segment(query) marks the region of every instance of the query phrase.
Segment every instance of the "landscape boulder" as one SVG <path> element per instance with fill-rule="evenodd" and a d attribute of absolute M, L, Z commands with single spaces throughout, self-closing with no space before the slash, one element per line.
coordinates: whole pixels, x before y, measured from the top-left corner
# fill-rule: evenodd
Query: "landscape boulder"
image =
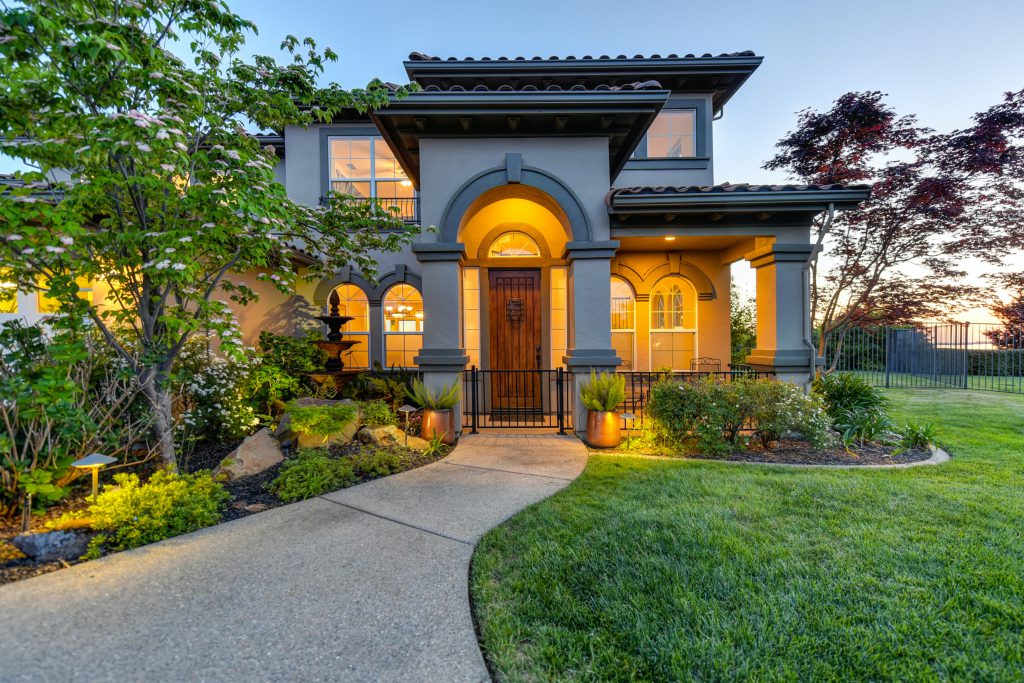
<path fill-rule="evenodd" d="M 429 442 L 419 437 L 410 435 L 407 442 L 405 432 L 393 425 L 383 425 L 381 426 L 368 426 L 361 429 L 356 435 L 357 439 L 364 444 L 385 448 L 401 447 L 405 446 L 421 452 L 429 448 Z"/>
<path fill-rule="evenodd" d="M 355 417 L 350 421 L 339 431 L 328 435 L 297 432 L 292 428 L 291 415 L 287 412 L 282 416 L 275 434 L 280 439 L 291 439 L 292 443 L 299 449 L 329 446 L 336 443 L 343 443 L 351 441 L 355 435 L 361 423 L 362 414 L 360 406 L 350 399 L 336 400 L 305 397 L 296 399 L 292 404 L 297 407 L 325 407 L 343 405 L 352 405 L 355 409 Z"/>
<path fill-rule="evenodd" d="M 272 434 L 268 428 L 263 428 L 245 439 L 236 449 L 226 456 L 214 470 L 212 475 L 216 481 L 232 481 L 236 479 L 260 473 L 283 461 L 284 457 L 282 450 L 277 438 Z"/>
<path fill-rule="evenodd" d="M 27 556 L 39 562 L 47 562 L 77 559 L 86 552 L 92 534 L 66 530 L 57 530 L 37 533 L 27 533 L 16 536 L 10 542 Z"/>

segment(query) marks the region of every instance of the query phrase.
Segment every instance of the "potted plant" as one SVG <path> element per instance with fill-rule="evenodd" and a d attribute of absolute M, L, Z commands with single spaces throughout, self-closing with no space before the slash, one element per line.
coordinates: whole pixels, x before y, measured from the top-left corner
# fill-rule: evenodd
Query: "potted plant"
<path fill-rule="evenodd" d="M 449 385 L 436 389 L 427 387 L 421 379 L 412 379 L 410 387 L 407 391 L 410 398 L 423 408 L 423 413 L 421 427 L 421 437 L 427 440 L 432 440 L 438 436 L 445 445 L 453 445 L 455 441 L 455 431 L 454 408 L 460 400 L 460 389 L 457 378 Z"/>
<path fill-rule="evenodd" d="M 588 444 L 598 448 L 615 448 L 621 441 L 621 430 L 619 414 L 616 409 L 625 398 L 625 379 L 614 373 L 602 373 L 598 376 L 592 369 L 589 381 L 584 383 L 580 391 L 581 401 L 588 410 L 587 429 L 586 435 Z"/>

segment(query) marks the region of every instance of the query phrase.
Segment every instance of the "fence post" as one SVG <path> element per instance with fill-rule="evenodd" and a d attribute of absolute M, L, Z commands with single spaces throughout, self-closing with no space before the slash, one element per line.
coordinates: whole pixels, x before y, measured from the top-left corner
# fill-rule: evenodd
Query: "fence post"
<path fill-rule="evenodd" d="M 478 390 L 477 383 L 478 375 L 476 365 L 471 366 L 470 375 L 471 384 L 470 389 L 471 395 L 472 427 L 471 434 L 478 434 Z"/>
<path fill-rule="evenodd" d="M 564 385 L 563 368 L 560 367 L 556 369 L 556 392 L 557 398 L 556 402 L 557 420 L 558 431 L 559 435 L 564 435 L 564 399 L 563 395 Z"/>
<path fill-rule="evenodd" d="M 963 332 L 962 336 L 963 346 L 963 389 L 969 389 L 969 367 L 970 363 L 969 346 L 970 337 L 969 336 L 969 322 L 963 324 Z"/>
<path fill-rule="evenodd" d="M 884 357 L 883 361 L 885 365 L 885 387 L 890 389 L 890 356 L 891 330 L 888 325 L 882 327 L 884 334 Z"/>

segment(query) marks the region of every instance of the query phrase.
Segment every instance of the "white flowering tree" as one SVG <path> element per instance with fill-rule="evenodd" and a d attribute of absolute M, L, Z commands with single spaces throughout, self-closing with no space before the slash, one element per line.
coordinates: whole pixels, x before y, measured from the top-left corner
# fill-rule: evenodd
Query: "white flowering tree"
<path fill-rule="evenodd" d="M 281 45 L 291 61 L 280 64 L 269 56 L 243 60 L 238 55 L 247 33 L 256 28 L 217 0 L 0 0 L 0 151 L 33 169 L 0 189 L 0 273 L 24 288 L 45 287 L 67 315 L 86 315 L 135 374 L 154 413 L 159 451 L 169 467 L 175 464 L 170 380 L 178 354 L 197 330 L 220 332 L 225 350 L 239 343 L 226 297 L 242 303 L 256 299 L 253 290 L 228 275 L 254 269 L 284 292 L 293 291 L 296 276 L 289 250 L 296 246 L 321 258 L 307 273 L 314 278 L 348 265 L 373 273 L 371 251 L 394 251 L 410 240 L 414 229 L 376 207 L 337 200 L 324 207 L 307 207 L 291 201 L 274 177 L 275 153 L 245 132 L 244 126 L 267 131 L 328 120 L 344 109 L 366 110 L 387 104 L 390 91 L 376 80 L 362 90 L 346 91 L 335 84 L 317 85 L 326 62 L 337 58 L 330 50 L 319 51 L 313 41 L 288 38 Z M 82 281 L 99 282 L 108 293 L 102 307 L 78 296 Z"/>

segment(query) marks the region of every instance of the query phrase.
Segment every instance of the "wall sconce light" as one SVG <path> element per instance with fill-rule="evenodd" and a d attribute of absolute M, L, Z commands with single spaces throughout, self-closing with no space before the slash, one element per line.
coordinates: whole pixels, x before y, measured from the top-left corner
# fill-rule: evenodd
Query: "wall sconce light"
<path fill-rule="evenodd" d="M 99 470 L 108 465 L 117 461 L 116 458 L 98 453 L 94 453 L 72 463 L 71 467 L 78 469 L 91 471 L 92 477 L 92 499 L 95 504 L 98 494 L 98 488 Z"/>
<path fill-rule="evenodd" d="M 674 241 L 677 238 L 674 236 L 665 236 L 664 239 L 668 242 Z"/>
<path fill-rule="evenodd" d="M 416 408 L 407 404 L 399 408 L 398 411 L 404 414 L 405 418 L 405 445 L 408 446 L 409 425 L 411 414 L 417 411 L 417 408 Z"/>

